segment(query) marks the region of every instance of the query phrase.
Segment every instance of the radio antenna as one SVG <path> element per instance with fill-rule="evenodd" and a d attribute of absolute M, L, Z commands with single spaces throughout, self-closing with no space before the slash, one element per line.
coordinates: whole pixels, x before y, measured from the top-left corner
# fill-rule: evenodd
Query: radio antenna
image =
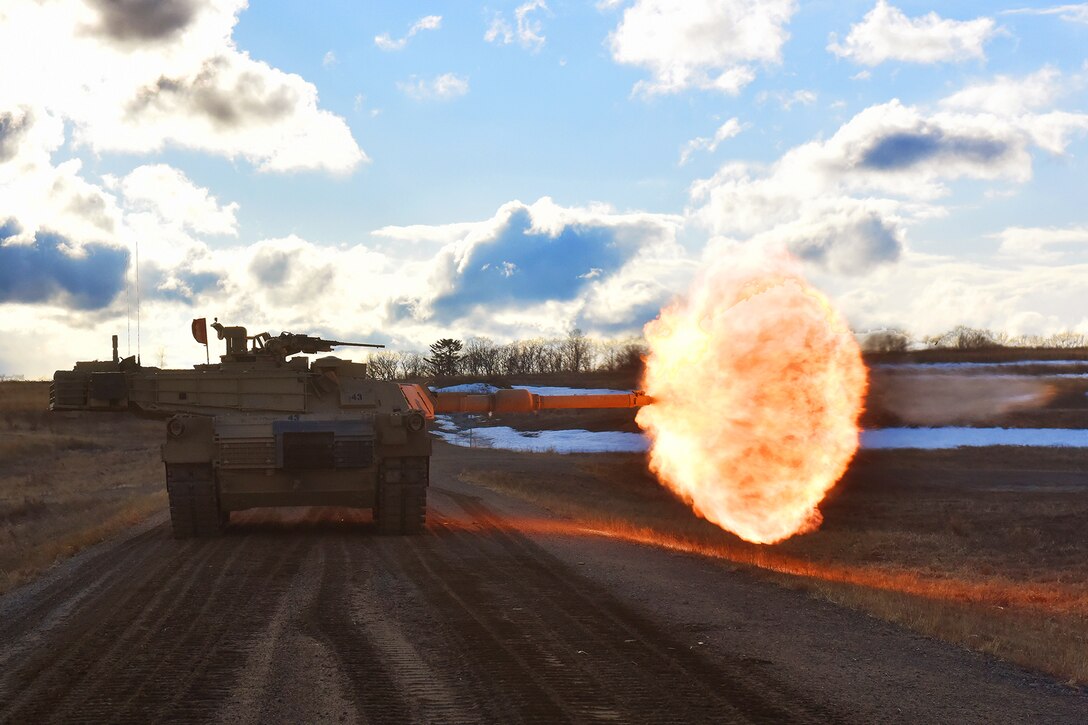
<path fill-rule="evenodd" d="M 135 277 L 136 283 L 135 287 L 136 307 L 137 335 L 137 363 L 142 365 L 140 342 L 141 325 L 140 292 L 140 278 L 139 251 L 138 238 L 135 241 Z"/>
<path fill-rule="evenodd" d="M 131 356 L 131 344 L 132 296 L 133 278 L 132 271 L 130 268 L 127 273 L 126 298 L 126 357 Z"/>

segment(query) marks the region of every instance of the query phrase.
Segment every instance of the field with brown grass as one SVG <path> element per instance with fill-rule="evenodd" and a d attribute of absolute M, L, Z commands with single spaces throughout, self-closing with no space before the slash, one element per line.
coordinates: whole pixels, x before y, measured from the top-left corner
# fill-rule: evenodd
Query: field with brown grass
<path fill-rule="evenodd" d="M 864 451 L 856 458 L 845 478 L 822 505 L 825 521 L 820 530 L 773 546 L 750 545 L 704 521 L 657 483 L 640 454 L 561 455 L 441 448 L 436 455 L 454 456 L 463 480 L 530 500 L 553 511 L 573 531 L 620 537 L 720 558 L 780 583 L 937 637 L 1078 683 L 1088 683 L 1088 477 L 1088 451 L 1073 449 L 965 449 L 950 451 Z M 47 412 L 48 383 L 0 382 L 0 592 L 26 581 L 58 560 L 166 507 L 159 453 L 162 424 L 125 415 Z M 637 430 L 631 411 L 546 411 L 534 416 L 496 416 L 478 423 L 544 429 Z M 1085 380 L 1069 380 L 1040 410 L 1012 412 L 990 423 L 1002 425 L 1076 425 L 1088 412 Z M 637 387 L 637 380 L 598 374 L 588 379 L 550 376 L 508 382 L 618 388 Z M 867 416 L 887 417 L 874 405 Z"/>
<path fill-rule="evenodd" d="M 25 582 L 60 559 L 101 540 L 165 507 L 165 495 L 158 449 L 161 438 L 162 423 L 136 419 L 125 414 L 53 413 L 48 411 L 49 382 L 0 382 L 0 593 Z"/>
<path fill-rule="evenodd" d="M 463 450 L 461 479 L 523 498 L 569 519 L 571 527 L 725 559 L 792 587 L 862 610 L 918 631 L 1077 683 L 1088 683 L 1088 537 L 1083 533 L 1088 507 L 1088 452 L 1050 449 L 1027 451 L 1005 448 L 937 452 L 907 451 L 864 451 L 822 508 L 825 520 L 820 530 L 773 546 L 750 545 L 699 518 L 655 481 L 640 454 L 565 455 Z"/>

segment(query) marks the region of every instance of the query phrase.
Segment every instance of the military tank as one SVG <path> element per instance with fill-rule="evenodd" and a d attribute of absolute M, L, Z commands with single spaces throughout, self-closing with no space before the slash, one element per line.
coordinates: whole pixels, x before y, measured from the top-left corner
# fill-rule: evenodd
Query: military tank
<path fill-rule="evenodd" d="M 642 393 L 578 396 L 541 396 L 525 390 L 500 390 L 491 394 L 435 393 L 421 385 L 376 380 L 368 374 L 366 364 L 329 356 L 307 358 L 344 346 L 383 347 L 375 344 L 343 342 L 294 333 L 248 335 L 246 327 L 221 325 L 218 320 L 212 325 L 226 349 L 219 362 L 197 365 L 190 369 L 163 369 L 143 365 L 134 357 L 119 359 L 114 335 L 112 361 L 77 362 L 72 370 L 55 372 L 50 391 L 50 410 L 124 412 L 167 419 L 162 453 L 173 535 L 177 538 L 217 536 L 224 528 L 232 512 L 257 507 L 300 506 L 341 506 L 373 509 L 378 532 L 384 534 L 414 534 L 424 529 L 432 443 L 428 428 L 437 413 L 529 412 L 557 408 L 630 408 L 652 402 Z M 194 321 L 193 332 L 198 341 L 207 344 L 207 329 Z"/>

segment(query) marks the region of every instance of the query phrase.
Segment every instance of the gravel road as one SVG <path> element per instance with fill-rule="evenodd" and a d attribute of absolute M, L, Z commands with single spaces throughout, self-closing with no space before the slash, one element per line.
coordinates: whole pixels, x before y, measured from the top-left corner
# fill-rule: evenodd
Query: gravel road
<path fill-rule="evenodd" d="M 457 481 L 458 451 L 440 445 L 434 461 L 427 533 L 416 538 L 377 537 L 366 513 L 310 509 L 235 513 L 226 535 L 215 540 L 174 541 L 163 517 L 73 558 L 35 583 L 0 598 L 0 722 L 113 722 L 117 721 L 541 723 L 571 722 L 1088 722 L 1088 695 L 1043 678 L 754 578 L 718 562 L 608 539 L 519 531 L 515 521 L 548 519 L 542 510 Z"/>

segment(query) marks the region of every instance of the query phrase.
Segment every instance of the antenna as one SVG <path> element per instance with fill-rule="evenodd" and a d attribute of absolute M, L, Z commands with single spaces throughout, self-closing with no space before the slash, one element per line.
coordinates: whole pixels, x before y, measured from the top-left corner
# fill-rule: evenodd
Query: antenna
<path fill-rule="evenodd" d="M 128 272 L 128 284 L 126 288 L 126 357 L 131 356 L 131 322 L 132 316 L 131 312 L 132 298 L 132 273 L 130 269 Z"/>
<path fill-rule="evenodd" d="M 141 365 L 140 344 L 140 332 L 141 328 L 140 305 L 140 294 L 139 253 L 138 238 L 135 241 L 135 273 L 136 283 L 135 287 L 136 305 L 137 333 L 137 363 Z"/>

